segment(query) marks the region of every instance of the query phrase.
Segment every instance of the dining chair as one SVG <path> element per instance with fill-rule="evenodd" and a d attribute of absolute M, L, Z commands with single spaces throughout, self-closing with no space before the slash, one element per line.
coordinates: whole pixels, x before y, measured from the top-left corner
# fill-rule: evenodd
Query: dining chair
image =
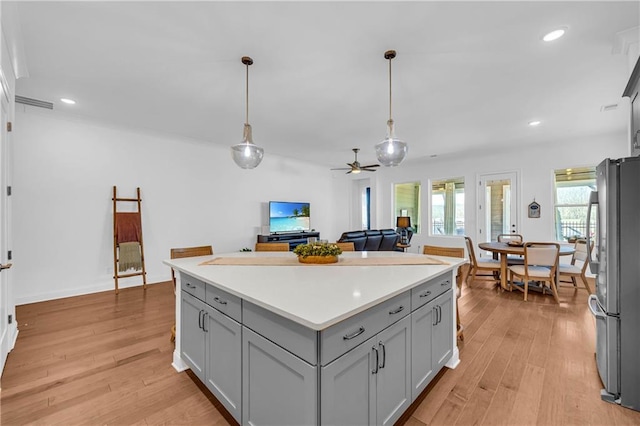
<path fill-rule="evenodd" d="M 470 270 L 467 279 L 471 278 L 467 284 L 473 283 L 478 277 L 489 277 L 497 284 L 501 283 L 499 278 L 501 269 L 500 261 L 496 259 L 478 258 L 476 257 L 473 242 L 469 236 L 464 236 L 470 263 Z M 488 271 L 491 274 L 487 274 Z"/>
<path fill-rule="evenodd" d="M 213 253 L 213 249 L 211 245 L 206 246 L 200 246 L 180 248 L 171 248 L 170 253 L 171 260 L 172 259 L 210 255 L 214 254 Z M 171 268 L 171 275 L 174 288 L 174 295 L 176 292 L 176 281 L 175 272 L 173 268 Z M 176 325 L 174 323 L 171 329 L 171 336 L 170 340 L 175 342 Z"/>
<path fill-rule="evenodd" d="M 504 243 L 515 242 L 522 243 L 524 240 L 522 234 L 508 233 L 503 234 L 498 234 L 497 239 L 498 242 L 506 242 Z M 508 266 L 516 264 L 524 264 L 524 257 L 520 255 L 514 254 L 507 254 L 507 264 Z"/>
<path fill-rule="evenodd" d="M 509 267 L 510 278 L 508 286 L 510 290 L 514 285 L 514 278 L 518 277 L 522 279 L 523 284 L 522 287 L 515 285 L 516 288 L 524 292 L 524 301 L 527 301 L 530 280 L 542 283 L 548 282 L 556 302 L 560 303 L 557 290 L 556 273 L 558 265 L 559 253 L 560 247 L 558 243 L 548 242 L 528 242 L 524 244 L 524 265 L 513 265 Z"/>
<path fill-rule="evenodd" d="M 343 252 L 348 251 L 355 251 L 355 246 L 354 242 L 335 242 L 337 243 L 333 243 L 338 246 Z"/>
<path fill-rule="evenodd" d="M 456 315 L 457 335 L 463 342 L 464 340 L 463 330 L 464 328 L 460 321 L 458 306 L 458 299 L 461 295 L 461 291 L 462 283 L 466 280 L 469 268 L 467 263 L 458 268 L 456 276 Z M 423 248 L 423 254 L 428 255 L 432 255 L 452 257 L 463 258 L 465 257 L 464 248 L 460 247 L 443 247 L 439 246 L 425 245 Z"/>
<path fill-rule="evenodd" d="M 506 234 L 499 234 L 497 237 L 497 241 L 500 242 L 508 242 L 510 241 L 523 242 L 523 236 L 519 234 L 512 233 L 508 233 Z"/>
<path fill-rule="evenodd" d="M 273 252 L 290 251 L 290 247 L 289 243 L 256 243 L 255 248 L 255 252 Z"/>
<path fill-rule="evenodd" d="M 585 274 L 588 262 L 588 259 L 591 255 L 594 246 L 592 241 L 588 246 L 586 239 L 577 239 L 574 246 L 575 251 L 572 257 L 570 264 L 564 264 L 560 263 L 558 267 L 559 274 L 561 282 L 563 276 L 570 278 L 574 287 L 578 287 L 576 278 L 580 277 L 587 291 L 591 294 L 591 290 Z M 581 266 L 578 265 L 577 262 L 581 262 Z"/>

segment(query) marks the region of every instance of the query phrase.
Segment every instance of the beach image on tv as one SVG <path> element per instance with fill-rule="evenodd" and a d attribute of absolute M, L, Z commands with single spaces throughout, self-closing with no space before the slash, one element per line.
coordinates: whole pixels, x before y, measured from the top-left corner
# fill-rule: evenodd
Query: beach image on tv
<path fill-rule="evenodd" d="M 310 207 L 309 203 L 275 202 L 270 202 L 270 218 L 269 222 L 270 228 L 270 232 L 281 232 L 304 231 L 310 230 Z"/>

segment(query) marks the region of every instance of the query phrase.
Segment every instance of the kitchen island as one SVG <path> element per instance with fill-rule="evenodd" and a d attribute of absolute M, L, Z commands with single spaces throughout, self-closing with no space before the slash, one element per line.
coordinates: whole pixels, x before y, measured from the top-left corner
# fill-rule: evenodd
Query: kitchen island
<path fill-rule="evenodd" d="M 455 368 L 459 361 L 455 330 L 454 272 L 465 259 L 433 257 L 433 264 L 379 265 L 374 263 L 395 259 L 422 262 L 425 256 L 398 252 L 347 252 L 340 256 L 342 260 L 367 261 L 358 266 L 330 265 L 278 265 L 277 259 L 290 260 L 296 256 L 289 252 L 262 252 L 258 253 L 238 253 L 169 260 L 165 263 L 180 272 L 176 308 L 176 345 L 172 365 L 179 371 L 190 368 L 240 424 L 318 425 L 323 424 L 393 424 L 406 410 L 443 366 Z M 223 264 L 202 264 L 221 259 Z M 242 260 L 245 264 L 233 264 L 234 259 Z"/>

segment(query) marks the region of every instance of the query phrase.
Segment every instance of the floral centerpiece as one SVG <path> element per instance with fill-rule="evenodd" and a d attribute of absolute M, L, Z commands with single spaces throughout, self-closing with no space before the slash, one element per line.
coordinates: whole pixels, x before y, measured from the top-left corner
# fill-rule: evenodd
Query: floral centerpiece
<path fill-rule="evenodd" d="M 334 263 L 338 262 L 338 256 L 343 252 L 336 244 L 315 242 L 316 243 L 299 244 L 293 251 L 298 257 L 299 262 L 304 263 L 312 263 L 319 264 Z"/>

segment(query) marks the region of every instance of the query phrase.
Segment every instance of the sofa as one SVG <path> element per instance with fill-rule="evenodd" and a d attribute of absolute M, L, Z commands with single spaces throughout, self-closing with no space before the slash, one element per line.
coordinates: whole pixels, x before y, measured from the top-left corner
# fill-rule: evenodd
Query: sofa
<path fill-rule="evenodd" d="M 344 232 L 341 236 L 338 242 L 353 242 L 356 251 L 392 251 L 396 250 L 396 246 L 401 236 L 393 229 L 383 229 L 381 230 L 365 230 Z"/>

